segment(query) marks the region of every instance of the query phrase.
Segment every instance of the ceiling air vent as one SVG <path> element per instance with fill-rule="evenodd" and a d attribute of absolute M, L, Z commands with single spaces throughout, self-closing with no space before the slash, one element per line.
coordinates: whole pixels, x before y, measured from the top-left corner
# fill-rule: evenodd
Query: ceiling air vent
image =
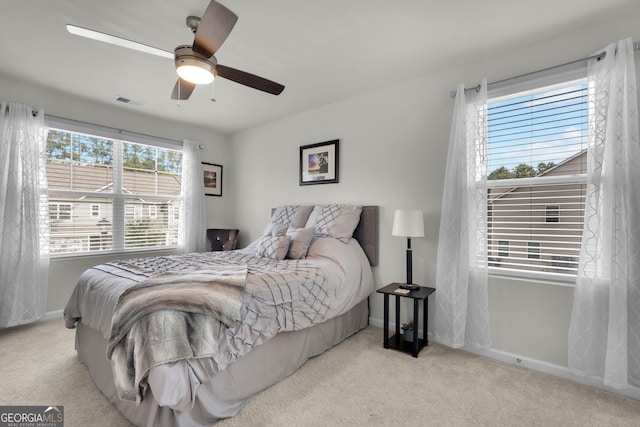
<path fill-rule="evenodd" d="M 137 107 L 140 107 L 144 105 L 143 103 L 138 101 L 132 100 L 128 98 L 120 96 L 115 97 L 115 101 L 123 103 L 129 105 Z"/>

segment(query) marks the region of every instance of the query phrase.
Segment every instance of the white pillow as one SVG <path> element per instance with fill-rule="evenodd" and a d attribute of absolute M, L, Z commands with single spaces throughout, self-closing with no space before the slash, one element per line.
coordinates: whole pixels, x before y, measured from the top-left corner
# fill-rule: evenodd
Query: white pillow
<path fill-rule="evenodd" d="M 276 208 L 271 218 L 271 222 L 274 223 L 289 225 L 298 228 L 304 227 L 310 214 L 313 210 L 313 206 L 288 205 Z"/>
<path fill-rule="evenodd" d="M 332 205 L 315 205 L 311 213 L 307 222 L 306 227 L 313 227 L 315 231 L 315 236 L 327 236 L 336 238 L 346 243 L 351 239 L 352 235 L 360 220 L 361 211 L 363 206 L 330 204 Z"/>
<path fill-rule="evenodd" d="M 290 225 L 286 234 L 291 238 L 289 249 L 287 255 L 287 259 L 303 259 L 306 257 L 309 247 L 314 236 L 314 227 L 304 228 L 297 228 L 291 226 Z"/>
<path fill-rule="evenodd" d="M 288 225 L 270 222 L 262 234 L 264 236 L 282 236 L 286 234 L 288 229 Z"/>
<path fill-rule="evenodd" d="M 290 240 L 290 236 L 284 235 L 286 236 L 262 236 L 258 241 L 256 251 L 257 255 L 260 256 L 278 260 L 283 260 L 288 252 Z"/>

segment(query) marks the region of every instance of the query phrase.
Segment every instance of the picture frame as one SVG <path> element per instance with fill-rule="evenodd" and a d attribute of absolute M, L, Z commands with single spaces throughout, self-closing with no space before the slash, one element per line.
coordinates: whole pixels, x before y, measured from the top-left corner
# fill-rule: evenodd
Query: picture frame
<path fill-rule="evenodd" d="M 300 146 L 300 152 L 299 185 L 309 185 L 335 183 L 339 183 L 339 140 L 335 140 L 327 141 L 308 145 Z"/>
<path fill-rule="evenodd" d="M 223 166 L 221 165 L 203 162 L 202 162 L 202 169 L 204 189 L 205 195 L 210 196 L 222 196 L 222 178 Z"/>

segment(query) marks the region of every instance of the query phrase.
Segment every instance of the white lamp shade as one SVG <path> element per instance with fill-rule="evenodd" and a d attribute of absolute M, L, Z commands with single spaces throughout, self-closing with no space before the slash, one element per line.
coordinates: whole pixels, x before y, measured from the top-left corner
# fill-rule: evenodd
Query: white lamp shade
<path fill-rule="evenodd" d="M 395 210 L 394 219 L 392 230 L 392 235 L 406 237 L 424 237 L 424 229 L 423 214 L 421 210 Z"/>

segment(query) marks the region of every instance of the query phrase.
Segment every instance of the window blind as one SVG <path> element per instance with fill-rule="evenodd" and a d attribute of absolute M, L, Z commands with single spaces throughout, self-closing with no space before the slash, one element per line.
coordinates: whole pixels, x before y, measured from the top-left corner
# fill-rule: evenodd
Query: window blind
<path fill-rule="evenodd" d="M 589 119 L 587 82 L 581 80 L 546 87 L 492 99 L 489 103 L 487 113 L 488 255 L 488 264 L 496 271 L 509 272 L 528 276 L 540 273 L 572 277 L 576 275 L 583 226 L 586 180 L 587 144 Z"/>

